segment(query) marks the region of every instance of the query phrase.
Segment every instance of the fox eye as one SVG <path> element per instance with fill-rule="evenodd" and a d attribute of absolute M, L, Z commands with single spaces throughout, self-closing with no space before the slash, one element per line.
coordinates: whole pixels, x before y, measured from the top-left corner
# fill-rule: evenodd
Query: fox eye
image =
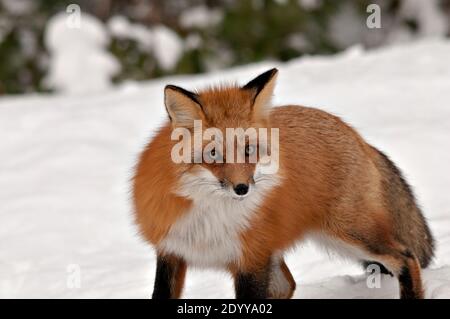
<path fill-rule="evenodd" d="M 245 155 L 247 156 L 251 155 L 255 152 L 256 148 L 255 146 L 251 145 L 246 145 L 245 150 Z"/>
<path fill-rule="evenodd" d="M 223 161 L 223 156 L 221 151 L 220 148 L 218 150 L 217 147 L 215 147 L 209 148 L 209 146 L 206 150 L 205 148 L 203 154 L 205 162 L 210 164 L 215 163 L 222 163 Z"/>

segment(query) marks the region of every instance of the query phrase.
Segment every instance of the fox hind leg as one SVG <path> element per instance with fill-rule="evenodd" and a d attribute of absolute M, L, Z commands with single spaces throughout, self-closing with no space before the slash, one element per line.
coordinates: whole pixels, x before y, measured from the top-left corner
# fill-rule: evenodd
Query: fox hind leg
<path fill-rule="evenodd" d="M 397 270 L 397 276 L 399 280 L 400 286 L 400 293 L 401 299 L 424 299 L 424 292 L 422 287 L 421 272 L 421 267 L 417 257 L 412 254 L 409 250 L 406 250 L 401 253 L 404 258 L 401 258 L 402 262 L 400 269 L 401 270 Z"/>
<path fill-rule="evenodd" d="M 400 299 L 424 299 L 424 294 L 422 286 L 421 271 L 421 267 L 417 257 L 408 249 L 404 246 L 398 243 L 395 243 L 385 246 L 369 249 L 373 259 L 385 266 L 398 278 L 400 287 Z"/>

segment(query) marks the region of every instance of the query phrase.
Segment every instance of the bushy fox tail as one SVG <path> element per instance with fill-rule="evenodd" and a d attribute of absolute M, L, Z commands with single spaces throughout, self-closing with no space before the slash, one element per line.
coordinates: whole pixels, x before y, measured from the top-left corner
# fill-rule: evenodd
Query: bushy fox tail
<path fill-rule="evenodd" d="M 434 254 L 434 240 L 426 220 L 417 204 L 411 188 L 404 178 L 401 172 L 389 158 L 385 154 L 378 150 L 376 150 L 379 155 L 377 159 L 377 165 L 382 175 L 382 183 L 385 205 L 393 217 L 394 225 L 394 234 L 398 242 L 401 243 L 411 250 L 418 259 L 422 268 L 427 267 L 432 259 Z"/>

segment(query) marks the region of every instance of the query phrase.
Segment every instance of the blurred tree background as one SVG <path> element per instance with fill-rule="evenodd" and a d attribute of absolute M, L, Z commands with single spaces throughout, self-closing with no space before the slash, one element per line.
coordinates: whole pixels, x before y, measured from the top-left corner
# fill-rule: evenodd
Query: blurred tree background
<path fill-rule="evenodd" d="M 45 39 L 48 22 L 56 13 L 66 12 L 67 5 L 78 4 L 83 15 L 88 14 L 100 22 L 108 36 L 106 49 L 120 65 L 111 80 L 117 84 L 127 80 L 143 80 L 173 74 L 199 73 L 264 60 L 276 60 L 285 61 L 307 54 L 332 54 L 355 44 L 361 44 L 369 48 L 401 41 L 407 41 L 426 36 L 449 36 L 450 0 L 231 0 L 82 0 L 78 1 L 52 0 L 0 0 L 0 94 L 7 94 L 50 91 L 53 87 L 46 79 L 53 56 Z M 370 3 L 377 3 L 382 11 L 382 29 L 369 29 L 366 25 L 366 19 L 370 14 L 366 10 Z"/>

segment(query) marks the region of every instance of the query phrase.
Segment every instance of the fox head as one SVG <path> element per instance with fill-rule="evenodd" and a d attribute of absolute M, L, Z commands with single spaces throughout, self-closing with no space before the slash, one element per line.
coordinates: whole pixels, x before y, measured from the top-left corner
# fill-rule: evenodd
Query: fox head
<path fill-rule="evenodd" d="M 269 113 L 277 73 L 277 69 L 272 69 L 263 73 L 243 86 L 230 86 L 214 87 L 195 93 L 173 85 L 165 86 L 165 106 L 171 122 L 173 140 L 183 136 L 183 162 L 182 179 L 185 185 L 189 185 L 189 197 L 196 188 L 203 193 L 226 196 L 236 199 L 243 199 L 262 186 L 267 180 L 260 171 L 259 167 L 263 157 L 269 155 L 268 145 L 270 144 Z M 172 160 L 175 154 L 180 154 L 180 149 L 175 146 L 172 150 Z"/>

